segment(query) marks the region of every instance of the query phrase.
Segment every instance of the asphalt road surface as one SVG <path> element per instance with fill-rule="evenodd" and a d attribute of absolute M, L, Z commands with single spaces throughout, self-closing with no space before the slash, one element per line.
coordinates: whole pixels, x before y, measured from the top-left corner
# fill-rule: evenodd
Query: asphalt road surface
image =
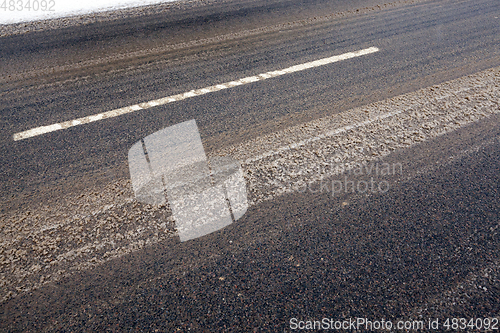
<path fill-rule="evenodd" d="M 482 318 L 499 316 L 500 300 L 499 242 L 500 110 L 500 4 L 496 1 L 287 1 L 214 1 L 183 3 L 88 23 L 16 34 L 3 29 L 0 39 L 0 153 L 1 218 L 0 325 L 2 331 L 131 331 L 284 332 L 314 320 L 367 318 L 371 320 L 425 320 L 439 318 L 442 332 L 446 318 Z M 168 209 L 136 203 L 130 187 L 127 154 L 133 143 L 160 129 L 195 118 L 208 156 L 227 154 L 239 159 L 245 171 L 251 206 L 241 220 L 219 231 L 187 242 L 179 242 Z M 397 166 L 398 171 L 382 175 L 384 190 L 341 193 L 297 190 L 281 170 L 299 165 L 301 179 L 316 180 L 310 171 L 331 161 L 339 165 Z M 376 52 L 290 73 L 16 141 L 15 134 L 38 127 L 64 122 L 368 48 L 378 48 Z M 321 138 L 268 159 L 261 153 L 312 138 Z M 351 182 L 369 181 L 366 173 L 348 172 Z M 328 128 L 343 129 L 321 137 Z"/>

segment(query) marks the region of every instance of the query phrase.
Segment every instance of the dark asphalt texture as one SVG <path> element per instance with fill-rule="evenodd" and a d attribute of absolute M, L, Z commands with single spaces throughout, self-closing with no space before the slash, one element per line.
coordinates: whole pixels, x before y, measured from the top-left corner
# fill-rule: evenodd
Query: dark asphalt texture
<path fill-rule="evenodd" d="M 500 259 L 498 225 L 500 190 L 500 116 L 495 116 L 439 138 L 390 155 L 380 163 L 403 163 L 403 174 L 388 179 L 391 187 L 387 193 L 368 197 L 348 195 L 333 198 L 328 194 L 289 195 L 252 207 L 242 219 L 220 231 L 186 243 L 168 241 L 107 263 L 93 270 L 78 274 L 59 283 L 16 298 L 3 305 L 2 326 L 8 331 L 40 330 L 71 331 L 151 331 L 250 332 L 282 332 L 287 330 L 291 317 L 306 320 L 326 318 L 342 319 L 360 317 L 391 320 L 415 317 L 413 310 L 426 302 L 438 299 L 468 276 L 487 268 L 495 270 Z M 447 304 L 430 314 L 434 318 L 461 317 L 472 318 L 498 315 L 500 276 L 498 271 L 483 283 L 487 290 L 466 291 L 472 296 L 459 305 Z M 467 149 L 472 150 L 469 154 L 460 154 Z"/>
<path fill-rule="evenodd" d="M 4 162 L 0 165 L 1 194 L 12 206 L 1 209 L 12 209 L 29 200 L 34 190 L 38 199 L 44 192 L 83 187 L 102 182 L 103 169 L 118 177 L 128 177 L 126 158 L 129 147 L 142 138 L 164 127 L 195 118 L 208 151 L 246 140 L 300 123 L 469 74 L 500 64 L 500 25 L 495 17 L 500 17 L 500 3 L 485 0 L 480 2 L 429 2 L 371 11 L 366 13 L 244 38 L 194 47 L 88 68 L 77 68 L 52 76 L 37 75 L 34 79 L 8 81 L 2 85 L 0 112 L 1 117 L 0 150 Z M 35 127 L 98 113 L 207 86 L 371 46 L 379 47 L 381 51 L 375 54 L 191 99 L 18 142 L 11 141 L 14 133 Z M 38 39 L 29 35 L 21 43 L 19 35 L 1 42 L 7 63 L 26 49 L 25 43 L 36 45 Z M 92 48 L 78 38 L 83 32 L 69 30 L 62 44 L 77 54 L 80 48 Z M 51 56 L 33 52 L 36 64 Z M 100 31 L 100 27 L 89 27 L 90 34 Z M 185 28 L 194 33 L 196 22 Z M 61 56 L 65 62 L 71 57 Z"/>
<path fill-rule="evenodd" d="M 485 268 L 499 266 L 499 236 L 500 116 L 495 116 L 441 137 L 394 153 L 383 160 L 389 163 L 403 163 L 403 175 L 390 178 L 391 190 L 383 195 L 331 197 L 327 194 L 287 195 L 253 207 L 237 223 L 215 233 L 181 244 L 174 238 L 13 299 L 0 305 L 0 331 L 113 331 L 278 332 L 289 331 L 289 320 L 360 317 L 393 319 L 414 316 L 415 309 L 444 295 L 461 281 Z M 126 158 L 129 147 L 139 139 L 162 128 L 196 117 L 207 150 L 220 148 L 316 118 L 500 65 L 500 2 L 483 0 L 479 1 L 434 1 L 410 3 L 269 32 L 90 67 L 53 74 L 40 74 L 35 78 L 6 80 L 0 88 L 0 155 L 1 213 L 87 186 L 97 186 L 110 177 L 128 177 Z M 19 55 L 20 67 L 43 67 L 45 62 L 80 60 L 79 50 L 90 50 L 110 41 L 110 48 L 133 50 L 144 35 L 146 46 L 156 45 L 160 39 L 179 28 L 178 38 L 201 38 L 235 30 L 243 21 L 245 28 L 317 14 L 333 12 L 331 2 L 281 2 L 237 1 L 187 13 L 180 11 L 167 18 L 154 17 L 137 32 L 127 20 L 76 29 L 38 33 L 0 39 L 0 59 L 5 65 L 5 73 L 15 73 L 15 58 Z M 156 108 L 18 142 L 11 141 L 15 132 L 125 106 L 370 46 L 380 47 L 379 53 Z M 492 275 L 486 290 L 471 292 L 468 300 L 456 305 L 448 304 L 431 313 L 433 317 L 463 316 L 467 318 L 491 316 L 500 311 L 499 276 Z M 342 10 L 376 6 L 376 1 L 338 4 Z M 475 147 L 479 150 L 451 159 L 462 151 Z M 303 14 L 297 9 L 308 3 Z"/>

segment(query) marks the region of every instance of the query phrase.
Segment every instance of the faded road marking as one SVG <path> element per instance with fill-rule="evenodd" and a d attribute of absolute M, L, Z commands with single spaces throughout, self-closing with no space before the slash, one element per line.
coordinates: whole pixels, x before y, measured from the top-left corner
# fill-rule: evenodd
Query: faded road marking
<path fill-rule="evenodd" d="M 238 80 L 194 90 L 171 96 L 109 111 L 72 120 L 35 128 L 21 132 L 15 133 L 13 136 L 14 141 L 17 141 L 60 130 L 97 121 L 115 117 L 145 109 L 187 99 L 193 97 L 202 95 L 238 86 L 260 81 L 279 76 L 317 67 L 377 52 L 380 50 L 374 46 L 369 48 L 321 59 L 314 61 L 297 65 L 280 70 L 272 71 L 254 76 L 243 78 Z"/>

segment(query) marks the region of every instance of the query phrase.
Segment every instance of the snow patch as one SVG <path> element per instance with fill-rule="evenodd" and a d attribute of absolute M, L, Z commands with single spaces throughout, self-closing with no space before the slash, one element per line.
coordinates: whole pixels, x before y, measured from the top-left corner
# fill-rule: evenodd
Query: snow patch
<path fill-rule="evenodd" d="M 179 1 L 177 0 L 145 0 L 141 1 L 133 0 L 88 0 L 84 1 L 64 0 L 18 0 L 14 1 L 6 0 L 0 0 L 0 24 L 11 24 L 51 19 L 108 11 L 137 7 Z"/>

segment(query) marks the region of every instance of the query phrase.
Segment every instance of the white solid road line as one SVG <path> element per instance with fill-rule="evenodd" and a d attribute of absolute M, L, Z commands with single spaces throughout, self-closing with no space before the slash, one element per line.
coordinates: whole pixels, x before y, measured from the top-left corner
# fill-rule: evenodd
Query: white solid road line
<path fill-rule="evenodd" d="M 84 117 L 72 120 L 35 128 L 21 132 L 15 133 L 13 136 L 14 141 L 17 141 L 48 133 L 109 118 L 111 118 L 149 108 L 183 100 L 189 98 L 214 92 L 271 78 L 304 70 L 313 68 L 377 52 L 380 50 L 376 47 L 369 48 L 321 59 L 314 61 L 297 65 L 283 69 L 264 73 L 254 76 L 243 78 L 238 80 L 194 90 L 187 92 L 155 100 L 117 109 L 102 113 Z"/>

